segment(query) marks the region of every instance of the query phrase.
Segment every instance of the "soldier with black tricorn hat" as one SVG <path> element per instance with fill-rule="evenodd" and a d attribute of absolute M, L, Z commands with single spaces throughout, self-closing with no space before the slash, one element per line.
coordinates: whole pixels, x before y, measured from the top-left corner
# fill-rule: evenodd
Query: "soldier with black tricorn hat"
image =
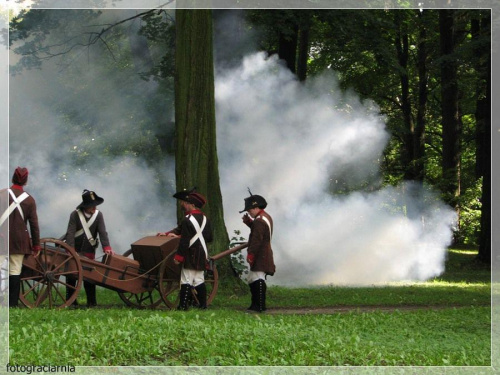
<path fill-rule="evenodd" d="M 80 254 L 90 259 L 95 259 L 95 254 L 100 240 L 104 254 L 115 254 L 111 247 L 103 215 L 101 211 L 96 208 L 103 203 L 104 199 L 98 196 L 95 192 L 85 189 L 82 194 L 82 201 L 70 215 L 69 221 L 65 237 L 66 242 L 76 250 Z M 93 307 L 97 305 L 96 298 L 96 285 L 90 282 L 84 281 L 84 287 L 87 297 L 87 307 Z M 70 299 L 77 281 L 69 277 L 66 283 L 74 288 L 66 288 L 66 298 Z M 75 299 L 74 305 L 78 305 Z"/>
<path fill-rule="evenodd" d="M 208 261 L 208 252 L 207 243 L 211 242 L 213 238 L 211 222 L 201 210 L 208 200 L 194 188 L 190 190 L 185 190 L 175 193 L 173 197 L 179 200 L 181 207 L 185 215 L 177 227 L 169 232 L 157 234 L 175 237 L 180 237 L 180 242 L 174 257 L 175 264 L 182 264 L 180 285 L 181 283 L 180 296 L 178 310 L 187 310 L 191 301 L 192 293 L 194 288 L 198 302 L 198 307 L 202 309 L 206 309 L 207 292 L 204 277 L 204 271 L 206 270 Z"/>
<path fill-rule="evenodd" d="M 263 196 L 252 194 L 249 188 L 250 196 L 244 199 L 245 207 L 240 213 L 247 211 L 243 217 L 243 221 L 251 230 L 248 242 L 248 248 L 247 261 L 250 265 L 250 269 L 247 280 L 251 291 L 251 306 L 246 310 L 251 311 L 262 312 L 266 310 L 266 295 L 267 287 L 265 279 L 267 275 L 274 275 L 276 268 L 274 262 L 273 253 L 271 245 L 271 241 L 273 232 L 273 221 L 270 215 L 264 210 L 267 206 L 267 203 Z"/>

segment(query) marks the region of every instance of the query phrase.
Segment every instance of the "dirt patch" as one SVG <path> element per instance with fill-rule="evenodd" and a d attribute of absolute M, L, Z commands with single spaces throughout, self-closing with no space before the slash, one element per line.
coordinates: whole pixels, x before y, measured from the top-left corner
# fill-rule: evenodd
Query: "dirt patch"
<path fill-rule="evenodd" d="M 325 307 L 319 307 L 321 308 L 313 307 L 309 308 L 305 307 L 301 308 L 269 308 L 266 312 L 266 314 L 294 314 L 298 315 L 313 314 L 331 314 L 355 312 L 385 312 L 406 311 L 429 310 L 438 310 L 454 308 L 470 307 L 468 304 L 467 306 L 461 305 L 382 305 L 378 306 L 347 306 Z M 474 305 L 477 306 L 490 306 L 488 305 Z"/>

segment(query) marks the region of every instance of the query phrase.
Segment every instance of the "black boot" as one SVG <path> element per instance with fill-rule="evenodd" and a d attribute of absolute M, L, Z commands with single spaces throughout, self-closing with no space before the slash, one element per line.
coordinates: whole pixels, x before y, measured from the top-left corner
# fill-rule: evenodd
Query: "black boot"
<path fill-rule="evenodd" d="M 265 280 L 260 279 L 255 282 L 256 284 L 256 297 L 257 311 L 261 312 L 266 311 L 266 296 L 267 286 L 265 282 Z"/>
<path fill-rule="evenodd" d="M 188 310 L 189 306 L 189 301 L 190 303 L 192 293 L 191 289 L 191 285 L 187 284 L 182 284 L 181 287 L 179 294 L 179 304 L 177 308 L 177 310 L 184 310 L 184 311 Z"/>
<path fill-rule="evenodd" d="M 84 287 L 86 292 L 87 300 L 87 307 L 93 307 L 97 306 L 96 297 L 96 285 L 91 283 L 85 282 L 84 280 Z"/>
<path fill-rule="evenodd" d="M 261 311 L 265 311 L 267 310 L 266 303 L 267 285 L 265 281 L 266 280 L 260 280 L 261 288 L 261 303 L 260 308 L 261 306 Z"/>
<path fill-rule="evenodd" d="M 203 283 L 195 287 L 198 302 L 198 306 L 197 307 L 201 309 L 207 309 L 207 291 L 205 283 Z"/>
<path fill-rule="evenodd" d="M 68 301 L 72 296 L 75 290 L 77 280 L 73 278 L 69 277 L 66 280 L 66 284 L 73 287 L 73 288 L 66 287 L 66 301 Z M 72 306 L 77 307 L 78 305 L 77 299 L 75 298 L 74 302 L 73 300 Z"/>
<path fill-rule="evenodd" d="M 251 303 L 250 307 L 247 308 L 247 311 L 258 311 L 257 301 L 257 291 L 256 287 L 257 285 L 257 281 L 255 281 L 251 283 L 250 282 L 249 286 L 251 293 Z"/>
<path fill-rule="evenodd" d="M 18 307 L 18 303 L 20 291 L 21 282 L 20 280 L 21 276 L 19 275 L 13 275 L 9 276 L 9 307 Z"/>

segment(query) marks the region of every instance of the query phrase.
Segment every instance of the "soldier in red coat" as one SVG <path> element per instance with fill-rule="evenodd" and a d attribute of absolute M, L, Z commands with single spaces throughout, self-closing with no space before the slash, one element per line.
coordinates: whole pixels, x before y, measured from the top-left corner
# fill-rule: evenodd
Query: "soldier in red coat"
<path fill-rule="evenodd" d="M 276 268 L 274 262 L 271 240 L 273 232 L 273 221 L 270 215 L 264 209 L 268 206 L 266 201 L 261 195 L 254 195 L 250 193 L 249 197 L 244 199 L 245 205 L 244 209 L 239 213 L 247 212 L 243 217 L 243 221 L 251 230 L 248 242 L 248 250 L 247 261 L 250 266 L 250 271 L 247 279 L 251 292 L 251 305 L 247 310 L 251 311 L 262 312 L 266 310 L 266 294 L 267 288 L 265 280 L 267 275 L 274 275 Z"/>
<path fill-rule="evenodd" d="M 30 254 L 37 255 L 41 249 L 40 244 L 40 234 L 37 214 L 36 203 L 33 197 L 24 191 L 24 186 L 27 184 L 29 171 L 25 168 L 17 167 L 13 175 L 12 180 L 13 185 L 9 189 L 5 189 L 0 192 L 0 197 L 7 202 L 7 195 L 9 203 L 7 210 L 1 213 L 0 220 L 0 226 L 8 225 L 9 249 L 9 307 L 17 307 L 18 303 L 21 283 L 20 281 L 23 261 L 25 256 Z M 5 203 L 2 207 L 7 207 Z"/>
<path fill-rule="evenodd" d="M 184 191 L 178 192 L 173 196 L 180 201 L 181 207 L 185 215 L 181 221 L 177 228 L 165 233 L 160 233 L 157 235 L 165 235 L 175 237 L 180 237 L 179 245 L 174 257 L 175 264 L 182 264 L 180 285 L 181 283 L 180 298 L 178 310 L 187 310 L 191 301 L 191 297 L 194 289 L 198 300 L 198 307 L 202 309 L 206 309 L 207 292 L 204 277 L 204 273 L 207 267 L 208 251 L 207 245 L 213 239 L 211 222 L 201 210 L 206 203 L 206 199 L 202 194 L 195 192 L 193 188 L 191 191 Z"/>

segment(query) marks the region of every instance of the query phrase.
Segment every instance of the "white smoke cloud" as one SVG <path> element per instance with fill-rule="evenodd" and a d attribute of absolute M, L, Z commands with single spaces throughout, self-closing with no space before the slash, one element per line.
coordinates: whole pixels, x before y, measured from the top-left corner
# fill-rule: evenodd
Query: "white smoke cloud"
<path fill-rule="evenodd" d="M 257 53 L 247 55 L 240 64 L 226 64 L 216 78 L 217 131 L 221 180 L 226 226 L 230 233 L 239 229 L 247 237 L 248 231 L 240 219 L 247 186 L 268 200 L 268 210 L 275 220 L 274 250 L 278 273 L 269 282 L 285 285 L 325 284 L 368 284 L 396 280 L 422 280 L 439 274 L 443 270 L 446 246 L 450 243 L 454 214 L 429 191 L 412 185 L 378 190 L 377 170 L 379 159 L 389 137 L 375 105 L 341 93 L 333 74 L 327 73 L 301 84 L 275 57 Z M 140 130 L 125 127 L 119 116 L 130 108 L 130 90 L 143 93 L 145 98 L 155 91 L 154 82 L 145 82 L 136 77 L 109 76 L 86 60 L 72 67 L 72 75 L 61 78 L 64 73 L 53 63 L 45 62 L 42 71 L 32 70 L 11 78 L 10 170 L 20 165 L 30 168 L 29 192 L 37 199 L 42 235 L 58 237 L 64 234 L 70 213 L 80 202 L 83 188 L 94 190 L 106 200 L 100 208 L 105 217 L 112 245 L 118 252 L 125 252 L 136 239 L 175 227 L 175 201 L 171 196 L 174 183 L 174 160 L 165 160 L 162 168 L 171 183 L 158 195 L 156 171 L 138 155 L 91 155 L 80 168 L 70 167 L 71 152 L 77 153 L 93 142 L 108 142 L 110 146 L 130 141 Z M 94 127 L 93 135 L 68 128 L 56 105 L 62 103 L 72 106 L 72 111 L 83 123 Z M 357 186 L 361 184 L 370 187 L 374 192 L 332 196 L 327 191 L 336 186 Z M 138 111 L 133 114 L 138 122 L 148 114 Z M 172 113 L 165 113 L 162 117 L 173 118 Z M 92 87 L 91 95 L 83 87 Z M 75 81 L 75 68 L 80 72 Z"/>
<path fill-rule="evenodd" d="M 146 82 L 133 72 L 111 75 L 99 65 L 100 60 L 95 47 L 89 49 L 84 58 L 75 58 L 69 67 L 61 67 L 57 59 L 46 60 L 40 70 L 25 70 L 21 74 L 10 77 L 10 176 L 16 166 L 26 166 L 31 172 L 26 190 L 33 195 L 37 203 L 41 235 L 45 237 L 59 237 L 65 234 L 70 214 L 82 200 L 81 196 L 83 189 L 93 190 L 105 200 L 98 208 L 103 212 L 112 247 L 118 254 L 130 249 L 130 244 L 147 235 L 154 235 L 159 231 L 166 231 L 176 226 L 176 201 L 172 197 L 175 186 L 174 162 L 172 158 L 162 161 L 161 169 L 167 185 L 159 184 L 158 167 L 147 164 L 142 155 L 117 155 L 103 150 L 140 139 L 145 131 L 140 126 L 148 117 L 147 109 L 136 105 L 137 98 L 149 98 L 157 89 L 157 82 Z M 123 18 L 126 13 L 114 11 L 102 13 L 100 24 Z M 52 34 L 47 36 L 47 43 L 55 42 L 63 36 L 55 29 Z M 134 117 L 138 128 L 131 128 L 124 119 L 129 114 Z M 72 116 L 81 126 L 70 126 L 67 116 Z M 174 115 L 166 110 L 162 117 L 167 123 Z M 11 52 L 11 65 L 17 61 L 18 56 Z M 81 165 L 75 168 L 74 159 L 80 157 Z M 103 254 L 100 246 L 98 255 Z"/>
<path fill-rule="evenodd" d="M 348 195 L 330 195 L 327 189 L 339 179 L 358 182 L 367 181 L 376 186 L 374 175 L 388 138 L 384 123 L 373 103 L 362 103 L 356 98 L 342 95 L 334 76 L 328 72 L 302 84 L 274 57 L 267 58 L 264 52 L 246 56 L 240 67 L 219 73 L 216 86 L 218 145 L 226 224 L 229 231 L 239 230 L 248 237 L 248 230 L 242 223 L 238 211 L 242 209 L 247 185 L 256 194 L 264 195 L 269 204 L 267 210 L 273 217 L 275 224 L 273 244 L 277 272 L 269 281 L 276 284 L 289 285 L 324 284 L 352 284 L 361 285 L 403 280 L 424 280 L 440 274 L 444 269 L 446 247 L 451 241 L 454 212 L 442 203 L 429 191 L 414 185 L 383 188 L 370 193 L 352 193 Z"/>

